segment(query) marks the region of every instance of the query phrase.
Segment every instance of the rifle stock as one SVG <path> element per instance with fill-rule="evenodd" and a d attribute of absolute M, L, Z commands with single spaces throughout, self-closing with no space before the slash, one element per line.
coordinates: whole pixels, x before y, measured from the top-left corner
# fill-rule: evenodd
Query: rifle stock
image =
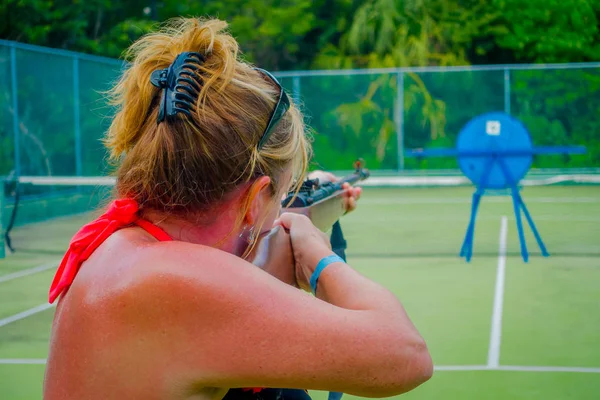
<path fill-rule="evenodd" d="M 317 180 L 306 180 L 298 193 L 290 192 L 282 202 L 282 212 L 291 212 L 306 215 L 318 229 L 324 232 L 330 230 L 333 226 L 346 211 L 343 184 L 348 183 L 352 184 L 368 178 L 370 174 L 368 170 L 364 168 L 361 161 L 356 161 L 355 166 L 355 173 L 334 182 L 321 183 Z M 262 238 L 256 248 L 253 263 L 286 283 L 296 286 L 296 278 L 285 271 L 294 271 L 293 265 L 294 261 L 290 238 L 288 233 L 276 226 L 269 234 Z"/>
<path fill-rule="evenodd" d="M 288 212 L 300 214 L 307 216 L 317 228 L 324 232 L 330 229 L 333 225 L 345 212 L 345 208 L 343 192 L 339 192 L 334 194 L 311 205 L 306 207 L 295 207 L 283 208 L 281 212 Z"/>

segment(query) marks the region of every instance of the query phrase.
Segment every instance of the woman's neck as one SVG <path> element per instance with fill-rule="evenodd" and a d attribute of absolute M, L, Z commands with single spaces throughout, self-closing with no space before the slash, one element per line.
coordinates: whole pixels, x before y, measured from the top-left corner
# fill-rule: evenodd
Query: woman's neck
<path fill-rule="evenodd" d="M 173 240 L 181 241 L 214 247 L 241 257 L 247 246 L 247 242 L 240 237 L 243 227 L 236 227 L 239 212 L 236 208 L 228 207 L 223 207 L 216 215 L 197 218 L 197 222 L 176 217 L 166 216 L 160 213 L 152 211 L 148 211 L 144 212 L 144 218 L 163 229 Z"/>

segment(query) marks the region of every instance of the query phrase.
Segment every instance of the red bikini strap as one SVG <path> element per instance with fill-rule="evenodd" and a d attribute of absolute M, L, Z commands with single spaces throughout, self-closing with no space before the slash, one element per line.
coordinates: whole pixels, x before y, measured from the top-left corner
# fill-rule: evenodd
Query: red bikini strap
<path fill-rule="evenodd" d="M 139 207 L 136 201 L 131 199 L 118 199 L 111 203 L 107 211 L 95 220 L 85 225 L 75 234 L 70 243 L 69 247 L 58 268 L 49 292 L 49 303 L 54 302 L 61 294 L 65 292 L 72 283 L 83 262 L 87 260 L 91 255 L 108 237 L 121 228 L 136 224 L 144 229 L 159 241 L 168 241 L 173 240 L 163 230 L 147 221 L 140 219 L 138 213 Z"/>
<path fill-rule="evenodd" d="M 164 230 L 148 221 L 139 217 L 134 223 L 143 229 L 159 241 L 171 241 L 173 240 Z"/>

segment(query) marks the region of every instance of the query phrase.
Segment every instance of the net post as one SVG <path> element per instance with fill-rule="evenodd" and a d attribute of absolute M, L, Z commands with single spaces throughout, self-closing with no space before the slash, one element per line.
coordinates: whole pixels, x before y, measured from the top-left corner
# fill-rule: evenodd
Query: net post
<path fill-rule="evenodd" d="M 511 91 L 510 84 L 511 86 L 510 77 L 510 71 L 508 68 L 504 68 L 504 112 L 509 115 L 511 114 L 511 98 L 510 100 Z"/>
<path fill-rule="evenodd" d="M 80 114 L 80 105 L 79 70 L 79 58 L 76 56 L 73 57 L 73 77 L 74 121 L 75 149 L 75 158 L 76 176 L 82 176 L 82 158 L 81 137 Z"/>
<path fill-rule="evenodd" d="M 12 99 L 13 119 L 14 150 L 15 174 L 17 177 L 21 175 L 20 154 L 20 146 L 19 123 L 18 95 L 17 82 L 16 50 L 15 46 L 12 42 L 10 48 L 10 62 L 11 84 Z"/>
<path fill-rule="evenodd" d="M 3 217 L 5 212 L 5 206 L 4 202 L 5 196 L 5 182 L 4 178 L 0 178 L 0 260 L 6 257 L 5 250 L 5 233 L 3 221 Z"/>
<path fill-rule="evenodd" d="M 398 163 L 398 171 L 404 171 L 404 126 L 403 122 L 404 102 L 404 73 L 400 69 L 397 73 L 397 81 L 396 104 L 394 117 L 396 126 L 397 141 Z"/>
<path fill-rule="evenodd" d="M 346 259 L 347 240 L 345 240 L 339 219 L 333 224 L 330 240 L 331 247 L 335 254 L 342 258 L 345 263 Z M 341 400 L 343 393 L 339 392 L 329 392 L 328 396 L 328 400 Z"/>

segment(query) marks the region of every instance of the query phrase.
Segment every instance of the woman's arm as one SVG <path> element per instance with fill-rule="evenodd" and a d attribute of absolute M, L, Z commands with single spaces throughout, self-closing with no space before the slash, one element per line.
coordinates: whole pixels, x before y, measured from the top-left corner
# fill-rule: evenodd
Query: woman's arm
<path fill-rule="evenodd" d="M 405 392 L 427 380 L 432 375 L 432 364 L 425 343 L 407 316 L 400 302 L 389 291 L 359 274 L 343 263 L 332 264 L 323 273 L 319 281 L 318 299 L 283 283 L 241 259 L 215 249 L 179 242 L 159 243 L 148 253 L 149 259 L 129 296 L 136 300 L 135 312 L 127 312 L 129 325 L 141 327 L 145 350 L 139 362 L 167 361 L 174 375 L 187 377 L 179 384 L 206 387 L 281 387 L 331 390 L 372 397 L 389 396 Z M 315 248 L 314 260 L 329 251 L 325 248 Z M 140 318 L 147 323 L 132 323 L 131 318 Z M 117 301 L 121 307 L 129 301 Z M 154 322 L 148 327 L 147 320 Z"/>

